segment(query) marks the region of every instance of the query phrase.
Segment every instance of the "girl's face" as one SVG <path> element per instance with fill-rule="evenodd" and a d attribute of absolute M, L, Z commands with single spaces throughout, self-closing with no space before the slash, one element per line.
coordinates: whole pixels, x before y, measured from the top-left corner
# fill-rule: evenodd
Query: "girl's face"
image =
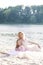
<path fill-rule="evenodd" d="M 19 39 L 23 39 L 23 34 L 24 33 L 20 32 L 18 34 Z"/>

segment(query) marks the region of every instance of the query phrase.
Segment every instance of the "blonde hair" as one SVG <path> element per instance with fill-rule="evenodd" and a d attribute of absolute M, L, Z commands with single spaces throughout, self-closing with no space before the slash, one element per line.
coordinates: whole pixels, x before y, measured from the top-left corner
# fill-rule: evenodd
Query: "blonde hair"
<path fill-rule="evenodd" d="M 23 39 L 25 39 L 25 35 L 24 32 L 18 32 L 19 35 L 20 33 L 23 34 Z"/>

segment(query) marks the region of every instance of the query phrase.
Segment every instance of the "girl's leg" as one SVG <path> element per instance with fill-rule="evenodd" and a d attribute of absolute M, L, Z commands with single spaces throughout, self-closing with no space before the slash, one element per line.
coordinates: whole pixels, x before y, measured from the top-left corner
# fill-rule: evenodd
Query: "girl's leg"
<path fill-rule="evenodd" d="M 10 54 L 4 52 L 0 52 L 2 54 L 9 56 Z"/>

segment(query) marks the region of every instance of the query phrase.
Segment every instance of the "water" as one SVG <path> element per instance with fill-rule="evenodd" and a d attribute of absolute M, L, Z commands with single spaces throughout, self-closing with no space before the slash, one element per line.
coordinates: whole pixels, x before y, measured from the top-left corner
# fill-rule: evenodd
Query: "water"
<path fill-rule="evenodd" d="M 31 41 L 35 42 L 41 45 L 42 47 L 43 45 L 43 25 L 0 25 L 0 49 L 2 49 L 5 48 L 3 49 L 7 48 L 8 49 L 13 47 L 13 49 L 16 43 L 17 35 L 17 33 L 21 31 L 22 32 L 24 32 L 26 38 L 27 38 Z M 3 47 L 4 48 L 2 48 L 2 47 Z"/>
<path fill-rule="evenodd" d="M 43 46 L 43 25 L 0 25 L 0 51 L 4 52 L 8 52 L 7 53 L 11 50 L 11 51 L 14 50 L 16 44 L 17 34 L 17 33 L 21 31 L 22 32 L 24 32 L 26 38 L 27 38 L 32 41 L 36 42 L 42 46 Z M 20 53 L 22 54 L 19 54 L 19 56 L 17 56 L 21 58 L 23 54 L 24 57 L 24 55 L 28 57 L 29 58 L 27 62 L 27 59 L 20 59 L 16 57 L 14 55 L 7 57 L 3 57 L 3 55 L 4 54 L 0 55 L 0 64 L 3 65 L 25 65 L 23 64 L 28 65 L 33 65 L 31 64 L 36 65 L 43 65 L 43 52 L 28 52 L 30 53 L 26 52 L 28 53 L 25 52 L 24 54 Z M 32 56 L 32 60 L 31 58 Z M 29 59 L 30 59 L 30 60 L 29 61 Z"/>
<path fill-rule="evenodd" d="M 43 25 L 0 25 L 0 35 L 4 36 L 8 36 L 7 35 L 11 37 L 15 37 L 16 39 L 16 34 L 21 31 L 22 32 L 24 32 L 26 37 L 30 40 L 33 41 L 37 42 L 42 45 L 43 45 Z"/>

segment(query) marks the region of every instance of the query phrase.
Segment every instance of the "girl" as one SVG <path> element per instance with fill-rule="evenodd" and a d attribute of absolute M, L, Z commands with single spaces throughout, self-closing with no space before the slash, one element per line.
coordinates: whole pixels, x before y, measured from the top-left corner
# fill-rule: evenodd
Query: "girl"
<path fill-rule="evenodd" d="M 35 48 L 36 50 L 35 46 L 39 48 L 38 49 L 40 48 L 39 44 L 29 41 L 25 40 L 27 39 L 24 39 L 24 34 L 21 32 L 18 33 L 18 38 L 16 42 L 16 46 L 15 50 L 18 51 L 24 51 L 28 50 L 26 51 L 30 50 L 30 48 L 28 48 L 26 47 L 27 43 L 28 42 L 30 44 L 35 44 L 34 48 L 33 49 Z M 26 45 L 25 44 L 26 42 Z M 32 50 L 32 47 L 31 49 Z"/>
<path fill-rule="evenodd" d="M 24 33 L 20 32 L 18 34 L 18 40 L 16 42 L 16 51 L 25 51 L 26 49 L 23 44 L 24 40 L 23 38 L 23 34 Z"/>

